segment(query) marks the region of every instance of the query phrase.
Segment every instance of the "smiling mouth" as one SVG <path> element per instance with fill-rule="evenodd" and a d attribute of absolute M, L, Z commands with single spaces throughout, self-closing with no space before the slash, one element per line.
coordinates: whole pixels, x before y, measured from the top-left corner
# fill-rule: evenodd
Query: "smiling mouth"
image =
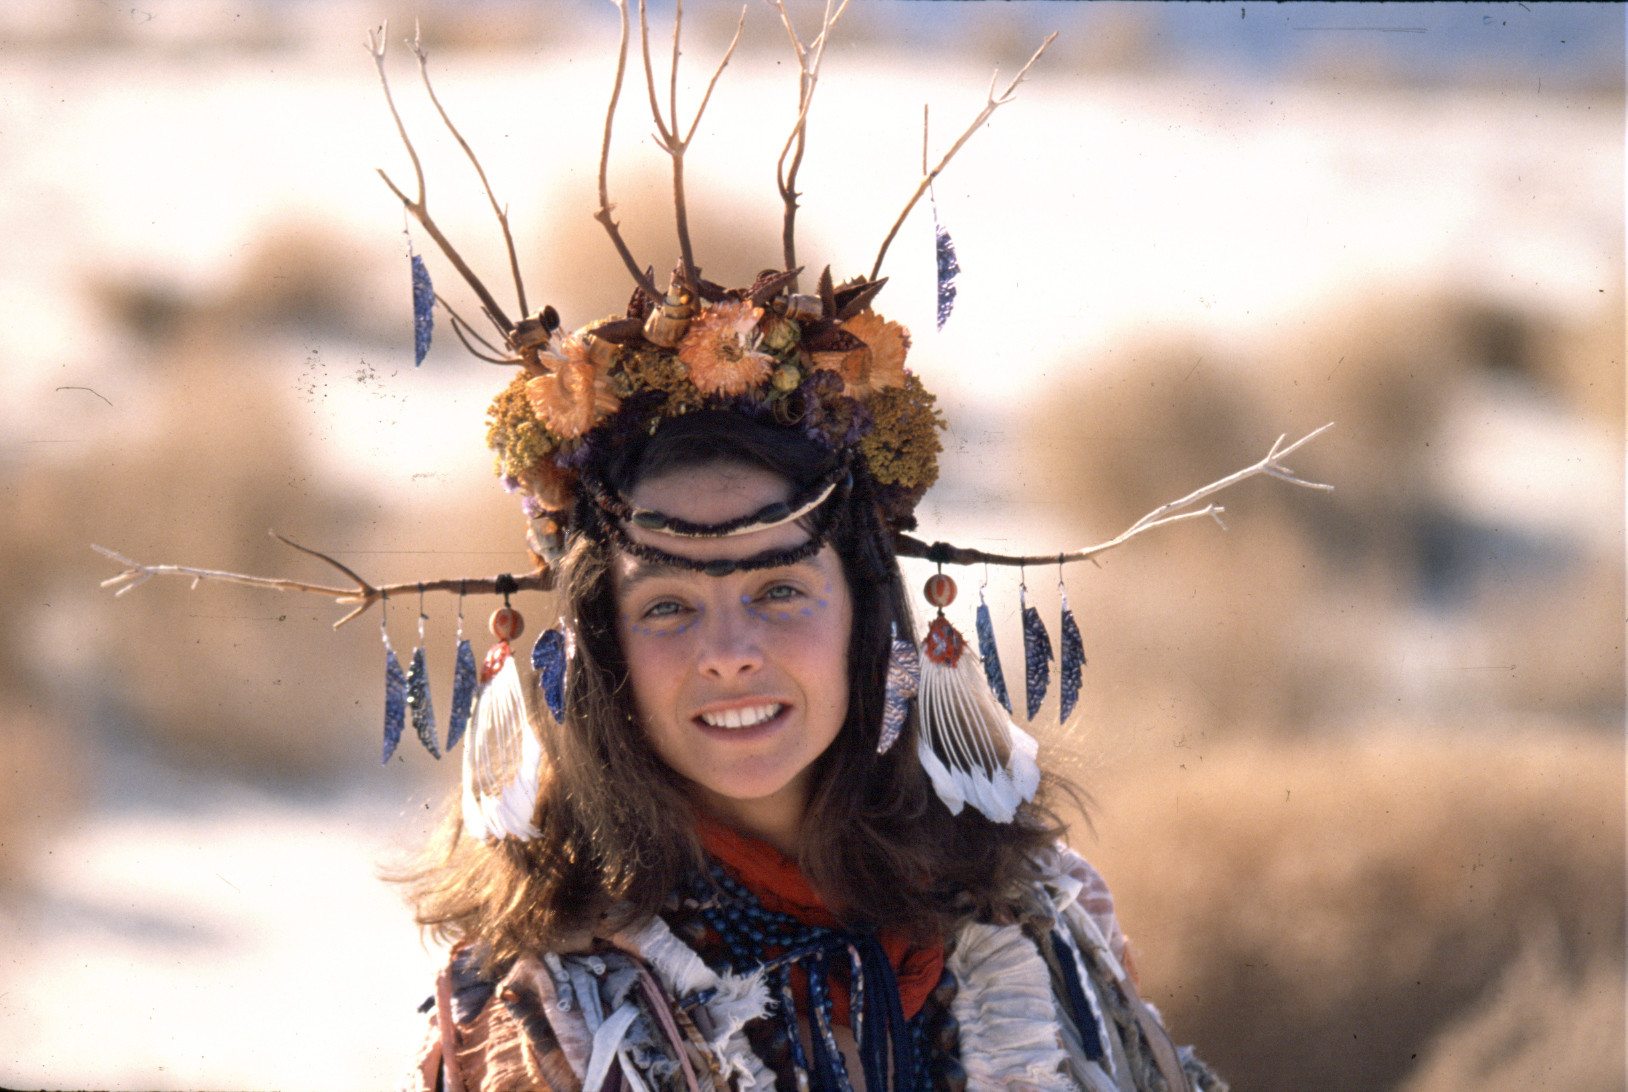
<path fill-rule="evenodd" d="M 698 719 L 711 728 L 740 729 L 754 727 L 771 719 L 780 713 L 786 706 L 778 703 L 774 703 L 700 714 Z"/>

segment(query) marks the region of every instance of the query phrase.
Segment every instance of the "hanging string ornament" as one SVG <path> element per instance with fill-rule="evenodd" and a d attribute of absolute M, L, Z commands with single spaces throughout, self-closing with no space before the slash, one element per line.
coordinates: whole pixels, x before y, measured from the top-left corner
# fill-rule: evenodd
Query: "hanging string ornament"
<path fill-rule="evenodd" d="M 892 628 L 891 648 L 886 675 L 886 685 L 882 725 L 877 748 L 877 755 L 886 754 L 898 739 L 912 702 L 918 694 L 921 674 L 920 656 L 914 642 L 900 637 L 896 622 Z"/>
<path fill-rule="evenodd" d="M 957 590 L 952 579 L 940 573 L 928 579 L 925 591 L 928 601 L 939 608 L 923 643 L 918 712 L 921 726 L 917 753 L 937 792 L 952 814 L 958 814 L 967 803 L 996 823 L 1012 822 L 1019 804 L 1032 799 L 1039 786 L 1038 743 L 999 709 L 963 637 L 943 614 L 943 607 L 953 602 Z"/>
<path fill-rule="evenodd" d="M 390 643 L 386 626 L 387 613 L 381 605 L 381 636 L 387 652 L 384 721 L 384 739 L 381 765 L 388 763 L 398 746 L 405 727 L 407 696 L 407 680 L 394 650 Z"/>
<path fill-rule="evenodd" d="M 418 617 L 418 644 L 414 651 L 406 677 L 406 703 L 411 712 L 412 722 L 419 740 L 432 756 L 439 759 L 441 755 L 437 743 L 435 721 L 426 668 L 424 641 L 424 624 L 426 617 L 422 608 L 422 588 L 420 594 L 420 611 Z"/>
<path fill-rule="evenodd" d="M 568 645 L 564 626 L 542 631 L 532 650 L 532 666 L 537 675 L 537 682 L 549 711 L 556 721 L 563 719 L 564 707 L 563 687 L 568 654 Z"/>
<path fill-rule="evenodd" d="M 478 670 L 470 642 L 463 635 L 463 597 L 460 592 L 457 635 L 451 709 L 445 747 L 449 754 L 463 736 L 469 723 L 473 701 L 478 681 Z"/>
<path fill-rule="evenodd" d="M 1011 702 L 998 654 L 991 617 L 983 593 L 983 585 L 980 584 L 978 605 L 975 618 L 979 644 L 979 654 L 991 692 L 1006 712 L 1010 713 L 1012 709 Z"/>
<path fill-rule="evenodd" d="M 504 605 L 491 615 L 490 628 L 497 641 L 486 656 L 474 702 L 471 735 L 464 752 L 462 809 L 465 828 L 472 836 L 489 841 L 537 838 L 540 832 L 533 823 L 542 748 L 528 723 L 524 688 L 509 644 L 524 630 L 523 617 L 508 605 Z"/>
<path fill-rule="evenodd" d="M 1060 700 L 1059 723 L 1066 722 L 1074 710 L 1082 682 L 1082 670 L 1086 663 L 1081 635 L 1069 605 L 1066 588 L 1059 578 L 1059 589 L 1061 598 L 1060 649 Z"/>
<path fill-rule="evenodd" d="M 414 316 L 415 367 L 421 365 L 430 346 L 433 327 L 433 308 L 435 297 L 427 266 L 420 255 L 411 252 L 410 258 Z"/>
<path fill-rule="evenodd" d="M 1026 604 L 1026 584 L 1020 583 L 1020 601 L 1024 640 L 1027 719 L 1032 722 L 1044 701 L 1050 679 L 1050 663 L 1054 657 L 1050 640 L 1037 609 Z"/>

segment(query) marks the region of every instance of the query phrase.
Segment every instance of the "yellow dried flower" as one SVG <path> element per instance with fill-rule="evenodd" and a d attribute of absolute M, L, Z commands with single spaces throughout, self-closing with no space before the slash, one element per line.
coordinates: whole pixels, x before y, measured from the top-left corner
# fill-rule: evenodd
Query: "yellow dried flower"
<path fill-rule="evenodd" d="M 925 491 L 936 481 L 938 473 L 937 457 L 942 449 L 938 433 L 946 424 L 935 406 L 936 398 L 926 390 L 914 374 L 905 371 L 901 385 L 879 391 L 863 401 L 874 419 L 874 427 L 860 440 L 859 449 L 876 480 L 884 484 L 897 484 L 917 492 Z"/>

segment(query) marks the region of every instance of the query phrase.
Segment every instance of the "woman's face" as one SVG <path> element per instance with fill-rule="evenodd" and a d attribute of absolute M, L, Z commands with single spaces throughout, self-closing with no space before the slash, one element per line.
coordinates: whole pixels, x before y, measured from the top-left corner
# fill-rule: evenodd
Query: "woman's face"
<path fill-rule="evenodd" d="M 656 754 L 688 783 L 696 800 L 724 821 L 788 849 L 794 844 L 808 798 L 811 766 L 841 730 L 848 708 L 847 655 L 854 609 L 839 559 L 828 545 L 806 561 L 717 577 L 620 555 L 613 570 L 619 637 L 627 659 L 637 709 Z M 718 523 L 752 514 L 770 503 L 791 500 L 790 483 L 766 470 L 726 463 L 690 468 L 641 482 L 627 498 L 635 506 L 698 523 Z M 735 559 L 792 549 L 808 541 L 808 531 L 794 523 L 724 538 L 683 538 L 630 525 L 632 539 L 669 554 L 694 560 Z"/>

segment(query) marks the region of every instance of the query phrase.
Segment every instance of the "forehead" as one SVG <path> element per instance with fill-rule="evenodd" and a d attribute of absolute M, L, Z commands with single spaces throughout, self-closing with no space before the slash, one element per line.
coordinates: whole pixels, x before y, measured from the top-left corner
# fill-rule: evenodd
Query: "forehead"
<path fill-rule="evenodd" d="M 713 463 L 678 470 L 643 480 L 628 493 L 627 500 L 633 507 L 651 510 L 692 523 L 717 524 L 750 516 L 771 504 L 791 501 L 794 490 L 788 479 L 762 468 L 732 463 Z M 798 523 L 794 522 L 722 537 L 690 538 L 629 524 L 625 529 L 632 541 L 680 558 L 704 561 L 725 558 L 743 560 L 768 552 L 791 550 L 809 541 L 809 532 Z M 623 556 L 620 568 L 626 573 L 633 559 Z"/>

